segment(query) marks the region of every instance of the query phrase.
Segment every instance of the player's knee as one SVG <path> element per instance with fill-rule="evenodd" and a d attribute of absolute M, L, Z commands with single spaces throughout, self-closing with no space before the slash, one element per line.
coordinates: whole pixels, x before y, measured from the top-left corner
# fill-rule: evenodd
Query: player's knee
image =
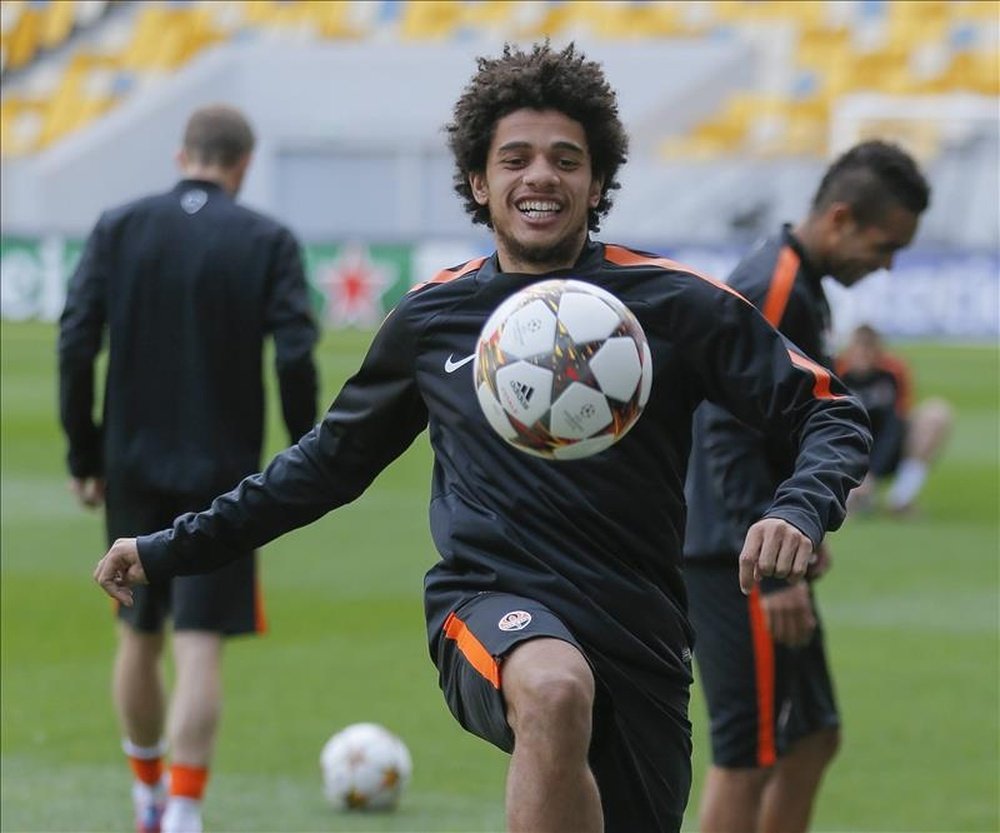
<path fill-rule="evenodd" d="M 927 425 L 937 433 L 947 432 L 951 427 L 954 421 L 954 411 L 951 405 L 945 399 L 935 398 L 924 403 L 921 408 L 921 413 Z"/>
<path fill-rule="evenodd" d="M 594 684 L 592 676 L 578 672 L 574 669 L 540 668 L 525 676 L 520 685 L 517 700 L 512 704 L 510 720 L 516 735 L 541 730 L 550 733 L 554 731 L 578 736 L 582 733 L 589 736 L 594 698 Z"/>

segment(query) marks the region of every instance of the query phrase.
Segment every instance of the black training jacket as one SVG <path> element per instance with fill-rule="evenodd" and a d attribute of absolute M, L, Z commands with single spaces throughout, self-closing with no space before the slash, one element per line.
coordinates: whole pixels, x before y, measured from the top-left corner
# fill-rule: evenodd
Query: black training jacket
<path fill-rule="evenodd" d="M 59 335 L 60 415 L 68 441 L 68 468 L 76 477 L 102 476 L 131 488 L 190 494 L 222 491 L 259 469 L 264 427 L 263 346 L 265 336 L 272 335 L 284 418 L 293 443 L 316 424 L 317 378 L 312 354 L 318 332 L 310 307 L 299 246 L 290 232 L 274 221 L 236 203 L 216 184 L 185 179 L 168 192 L 147 197 L 104 213 L 93 230 L 70 283 Z M 94 364 L 106 333 L 110 346 L 102 419 L 94 419 Z"/>
<path fill-rule="evenodd" d="M 723 404 L 752 424 L 771 424 L 802 447 L 796 472 L 778 488 L 767 513 L 790 521 L 817 541 L 838 519 L 846 493 L 864 471 L 870 439 L 860 405 L 821 369 L 800 355 L 738 294 L 671 261 L 617 246 L 589 242 L 574 268 L 541 276 L 499 272 L 496 255 L 447 270 L 408 294 L 385 320 L 357 374 L 349 380 L 318 427 L 202 513 L 181 515 L 170 530 L 139 538 L 139 555 L 149 580 L 206 571 L 356 498 L 427 427 L 434 456 L 429 525 L 441 559 L 426 575 L 425 600 L 432 657 L 447 613 L 479 591 L 499 591 L 526 595 L 548 606 L 567 624 L 591 657 L 627 659 L 637 672 L 691 680 L 686 658 L 691 639 L 680 567 L 685 514 L 683 492 L 693 410 L 706 397 Z M 587 459 L 555 462 L 534 458 L 509 445 L 492 431 L 477 402 L 470 361 L 481 328 L 491 312 L 514 292 L 545 277 L 575 277 L 612 291 L 635 313 L 645 331 L 652 353 L 653 381 L 649 402 L 634 428 L 615 446 Z M 816 395 L 830 383 L 836 396 Z"/>
<path fill-rule="evenodd" d="M 696 413 L 693 446 L 686 487 L 688 514 L 684 558 L 736 562 L 749 526 L 767 514 L 775 488 L 791 474 L 801 453 L 795 438 L 783 429 L 780 420 L 756 427 L 738 411 L 706 402 Z M 787 224 L 779 234 L 763 241 L 739 263 L 727 283 L 760 310 L 766 319 L 818 365 L 817 395 L 838 395 L 845 389 L 830 372 L 833 364 L 826 345 L 830 329 L 830 309 L 821 284 L 822 276 L 809 263 Z M 831 530 L 837 528 L 844 518 L 844 493 L 827 507 Z M 827 464 L 840 465 L 834 458 Z"/>

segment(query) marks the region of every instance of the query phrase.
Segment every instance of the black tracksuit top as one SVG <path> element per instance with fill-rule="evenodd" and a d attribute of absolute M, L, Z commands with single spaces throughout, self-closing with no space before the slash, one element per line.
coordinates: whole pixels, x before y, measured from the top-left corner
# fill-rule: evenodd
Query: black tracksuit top
<path fill-rule="evenodd" d="M 179 517 L 171 529 L 138 539 L 140 556 L 149 580 L 205 571 L 356 498 L 427 427 L 434 456 L 429 525 L 441 559 L 426 575 L 425 604 L 432 657 L 447 614 L 477 592 L 498 591 L 528 596 L 548 606 L 579 639 L 593 662 L 613 661 L 654 685 L 656 679 L 690 680 L 687 648 L 692 644 L 680 567 L 685 515 L 683 491 L 693 409 L 708 396 L 754 424 L 770 424 L 801 444 L 798 469 L 778 490 L 767 514 L 788 520 L 817 541 L 837 518 L 848 488 L 863 474 L 870 441 L 862 408 L 827 372 L 795 353 L 788 343 L 740 295 L 669 260 L 617 246 L 589 241 L 574 268 L 544 275 L 500 273 L 496 255 L 445 271 L 408 294 L 385 320 L 358 372 L 346 384 L 319 425 L 265 469 L 215 501 L 209 511 Z M 641 321 L 652 351 L 653 384 L 648 405 L 632 430 L 612 448 L 581 461 L 549 461 L 529 456 L 503 441 L 489 426 L 477 403 L 470 362 L 449 373 L 445 367 L 473 354 L 481 327 L 495 307 L 518 289 L 550 277 L 572 277 L 593 283 L 617 295 Z"/>
<path fill-rule="evenodd" d="M 750 525 L 768 514 L 775 489 L 793 472 L 800 451 L 794 437 L 785 431 L 780 421 L 773 421 L 761 428 L 733 409 L 706 402 L 695 414 L 694 439 L 686 487 L 688 514 L 684 558 L 734 563 Z M 787 224 L 779 233 L 760 242 L 737 266 L 726 283 L 757 307 L 765 318 L 808 357 L 829 372 L 833 364 L 827 345 L 830 328 L 830 311 L 819 273 L 809 262 Z M 826 506 L 828 531 L 838 528 L 845 517 L 843 494 Z M 831 390 L 844 391 L 842 384 L 831 379 Z M 768 580 L 764 587 L 779 586 L 784 583 Z"/>
<path fill-rule="evenodd" d="M 69 442 L 68 468 L 77 478 L 102 475 L 129 488 L 186 494 L 213 494 L 229 488 L 259 468 L 264 429 L 263 342 L 272 335 L 284 420 L 293 442 L 316 425 L 317 375 L 312 353 L 319 332 L 311 310 L 298 242 L 287 229 L 270 219 L 234 202 L 216 183 L 183 179 L 172 189 L 105 212 L 96 224 L 69 284 L 66 305 L 59 325 L 60 417 Z M 111 342 L 102 420 L 94 419 L 94 367 L 105 333 Z"/>

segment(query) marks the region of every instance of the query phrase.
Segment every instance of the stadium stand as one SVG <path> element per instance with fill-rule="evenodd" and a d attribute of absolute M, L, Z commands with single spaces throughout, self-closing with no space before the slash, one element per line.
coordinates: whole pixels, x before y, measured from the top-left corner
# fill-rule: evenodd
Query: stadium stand
<path fill-rule="evenodd" d="M 161 140 L 156 130 L 197 97 L 254 94 L 242 102 L 262 125 L 265 161 L 247 187 L 261 206 L 288 216 L 308 237 L 341 234 L 440 237 L 468 233 L 450 190 L 448 163 L 440 132 L 454 79 L 465 72 L 470 55 L 494 51 L 503 40 L 574 39 L 611 62 L 633 138 L 627 185 L 604 230 L 623 239 L 663 239 L 663 228 L 687 242 L 732 240 L 800 210 L 803 182 L 846 143 L 874 134 L 904 140 L 930 169 L 939 168 L 962 200 L 959 206 L 933 206 L 923 225 L 925 238 L 963 245 L 992 245 L 996 238 L 996 168 L 1000 2 L 850 0 L 827 2 L 705 0 L 650 2 L 491 0 L 193 0 L 189 2 L 6 2 L 2 3 L 2 73 L 0 119 L 6 224 L 33 229 L 44 221 L 75 230 L 90 210 L 81 197 L 95 188 L 87 169 L 108 166 L 117 144 L 140 148 Z M 105 173 L 99 187 L 106 194 L 160 181 L 159 163 L 133 161 L 131 172 Z M 328 204 L 333 182 L 350 182 L 359 191 L 349 208 Z"/>
<path fill-rule="evenodd" d="M 665 133 L 660 150 L 664 158 L 705 158 L 728 154 L 821 156 L 826 153 L 831 116 L 839 97 L 869 90 L 894 95 L 969 93 L 1000 96 L 997 42 L 998 3 L 961 0 L 860 0 L 832 3 L 777 0 L 694 2 L 610 2 L 603 0 L 548 2 L 405 0 L 398 2 L 350 2 L 346 0 L 202 0 L 198 2 L 10 2 L 3 3 L 3 79 L 13 72 L 29 73 L 77 32 L 101 20 L 110 5 L 123 7 L 129 31 L 123 45 L 107 37 L 79 45 L 76 55 L 64 62 L 55 87 L 32 96 L 4 90 L 4 156 L 38 152 L 108 111 L 150 77 L 176 71 L 208 47 L 227 41 L 258 37 L 300 41 L 359 40 L 428 43 L 474 37 L 528 40 L 544 36 L 628 41 L 667 38 L 747 39 L 756 44 L 770 70 L 748 80 L 750 89 L 735 89 L 719 108 L 683 133 Z"/>

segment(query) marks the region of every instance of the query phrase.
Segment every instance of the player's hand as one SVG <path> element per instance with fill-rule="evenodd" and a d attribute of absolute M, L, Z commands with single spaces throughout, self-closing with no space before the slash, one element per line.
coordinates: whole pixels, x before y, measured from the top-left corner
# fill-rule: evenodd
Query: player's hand
<path fill-rule="evenodd" d="M 103 504 L 105 496 L 105 482 L 103 478 L 97 477 L 88 477 L 86 478 L 71 478 L 70 489 L 82 506 L 91 509 L 98 508 Z"/>
<path fill-rule="evenodd" d="M 765 518 L 755 523 L 749 528 L 739 559 L 739 579 L 742 592 L 748 595 L 755 583 L 765 576 L 771 576 L 796 580 L 805 576 L 813 551 L 813 545 L 810 539 L 793 525 L 779 518 Z"/>
<path fill-rule="evenodd" d="M 136 585 L 147 583 L 147 579 L 139 557 L 135 538 L 121 538 L 116 540 L 105 556 L 100 560 L 93 574 L 94 579 L 108 595 L 125 605 L 131 607 L 133 603 L 133 594 L 131 588 Z"/>
<path fill-rule="evenodd" d="M 817 624 L 807 584 L 801 581 L 782 589 L 762 594 L 761 601 L 770 633 L 776 642 L 792 647 L 800 647 L 808 643 L 812 636 Z"/>
<path fill-rule="evenodd" d="M 814 581 L 819 579 L 825 575 L 832 566 L 832 556 L 826 542 L 821 542 L 814 554 L 807 570 L 806 576 L 807 580 Z"/>

